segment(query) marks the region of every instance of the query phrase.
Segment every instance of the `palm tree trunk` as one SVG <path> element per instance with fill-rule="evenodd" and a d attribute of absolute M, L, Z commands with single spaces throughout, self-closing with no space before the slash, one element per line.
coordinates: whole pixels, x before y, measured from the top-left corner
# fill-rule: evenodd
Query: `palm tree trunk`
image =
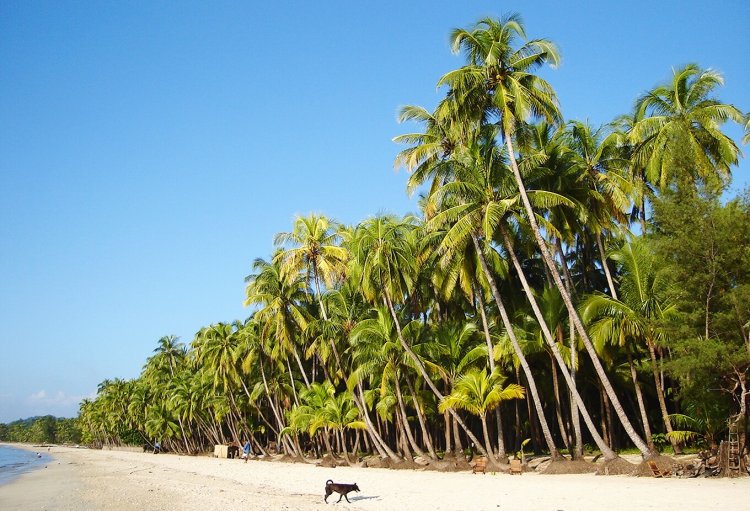
<path fill-rule="evenodd" d="M 360 383 L 357 384 L 357 389 L 360 395 L 358 397 L 354 392 L 353 394 L 354 400 L 361 412 L 367 426 L 367 430 L 370 435 L 374 445 L 380 456 L 383 458 L 387 457 L 394 461 L 400 461 L 400 459 L 396 453 L 391 449 L 382 437 L 375 426 L 373 425 L 368 413 L 362 388 Z"/>
<path fill-rule="evenodd" d="M 618 299 L 614 283 L 609 267 L 607 260 L 606 253 L 603 243 L 603 238 L 600 232 L 597 232 L 596 235 L 597 244 L 599 248 L 600 255 L 602 267 L 604 271 L 608 284 L 610 291 L 611 296 L 616 300 Z"/>
<path fill-rule="evenodd" d="M 552 438 L 552 436 L 544 414 L 541 402 L 533 375 L 513 330 L 512 324 L 500 296 L 499 291 L 485 259 L 483 252 L 476 234 L 472 234 L 472 240 L 485 276 L 488 282 L 497 306 L 501 315 L 502 321 L 515 352 L 523 369 L 534 404 L 543 432 L 546 443 L 552 457 L 557 458 L 559 454 Z"/>
<path fill-rule="evenodd" d="M 569 442 L 569 435 L 563 419 L 558 377 L 554 357 L 550 355 L 550 359 L 553 381 L 553 391 L 555 402 L 555 411 L 557 419 L 559 431 L 566 448 L 570 452 L 572 452 L 571 446 Z"/>
<path fill-rule="evenodd" d="M 405 380 L 409 389 L 422 433 L 423 441 L 428 450 L 429 456 L 435 460 L 439 458 L 436 453 L 428 430 L 427 430 L 425 417 L 420 407 L 415 390 L 408 376 L 405 376 Z"/>
<path fill-rule="evenodd" d="M 420 448 L 415 440 L 408 422 L 408 419 L 401 391 L 400 384 L 398 380 L 398 375 L 394 375 L 396 393 L 398 406 L 401 418 L 402 426 L 412 450 L 419 456 L 425 457 L 424 451 Z"/>
<path fill-rule="evenodd" d="M 498 460 L 494 457 L 492 446 L 489 435 L 487 422 L 486 417 L 486 413 L 482 413 L 480 416 L 485 444 L 485 448 L 488 454 L 488 459 L 496 464 Z"/>
<path fill-rule="evenodd" d="M 631 355 L 628 351 L 627 358 L 632 380 L 634 385 L 638 405 L 641 416 L 641 419 L 643 424 L 644 434 L 649 446 L 652 450 L 656 450 L 653 444 L 652 435 L 644 401 L 639 383 L 637 377 L 637 372 Z"/>
<path fill-rule="evenodd" d="M 576 380 L 578 361 L 578 354 L 574 324 L 569 320 L 569 332 L 571 360 L 570 381 L 570 389 L 571 419 L 573 426 L 575 438 L 575 442 L 573 459 L 583 459 L 583 445 L 580 421 L 580 413 L 575 396 L 577 392 L 577 380 Z"/>
<path fill-rule="evenodd" d="M 509 135 L 504 133 L 506 145 L 508 152 L 512 170 L 536 241 L 546 265 L 549 268 L 556 285 L 561 293 L 564 302 L 591 359 L 597 374 L 601 381 L 628 436 L 644 457 L 650 457 L 652 453 L 645 442 L 639 436 L 630 422 L 606 374 L 599 358 L 574 306 L 570 295 L 562 282 L 558 271 L 553 262 L 547 246 L 543 239 L 527 194 L 515 157 L 513 146 Z"/>
<path fill-rule="evenodd" d="M 390 449 L 386 442 L 382 438 L 375 427 L 372 423 L 367 410 L 363 393 L 360 382 L 358 382 L 357 387 L 360 393 L 360 397 L 353 391 L 353 400 L 359 411 L 361 416 L 365 419 L 366 428 L 379 454 L 383 458 L 388 457 L 394 461 L 399 461 L 398 455 Z M 330 341 L 338 369 L 341 373 L 344 380 L 347 380 L 347 375 L 340 358 L 337 347 L 333 338 Z"/>
<path fill-rule="evenodd" d="M 595 443 L 607 460 L 615 459 L 618 455 L 608 447 L 599 434 L 581 397 L 567 367 L 543 315 L 540 310 L 534 294 L 529 285 L 524 272 L 516 255 L 507 229 L 501 223 L 499 227 L 505 248 L 520 280 L 528 301 L 540 326 L 544 338 L 554 357 L 567 384 L 577 408 L 583 416 L 584 420 Z M 577 446 L 582 445 L 577 437 L 576 441 Z M 580 424 L 579 431 L 577 436 L 580 436 Z"/>
<path fill-rule="evenodd" d="M 652 342 L 647 341 L 648 348 L 651 360 L 652 370 L 654 380 L 662 418 L 672 446 L 675 454 L 681 454 L 681 449 L 677 441 L 673 438 L 671 434 L 673 430 L 667 409 L 662 382 L 659 377 L 656 355 L 654 346 Z"/>
<path fill-rule="evenodd" d="M 296 347 L 293 346 L 293 350 L 294 356 L 302 375 L 304 381 L 307 388 L 311 387 L 310 386 L 310 382 L 307 376 L 300 358 L 297 352 Z"/>
<path fill-rule="evenodd" d="M 482 325 L 488 352 L 488 363 L 492 374 L 495 370 L 494 351 L 485 310 L 485 305 L 481 289 L 475 289 L 475 295 L 477 296 L 478 306 L 482 322 Z M 500 407 L 494 409 L 495 415 L 497 431 L 498 455 L 499 460 L 503 462 L 507 462 L 507 456 L 504 442 L 502 422 L 501 418 Z M 476 283 L 475 288 L 479 288 L 478 283 Z"/>
<path fill-rule="evenodd" d="M 444 399 L 443 394 L 439 391 L 430 378 L 422 362 L 413 351 L 403 337 L 399 321 L 390 299 L 386 290 L 383 293 L 383 299 L 392 316 L 400 343 L 417 367 L 424 380 L 433 392 L 440 400 Z M 448 408 L 449 412 L 466 433 L 471 440 L 481 451 L 485 450 L 481 447 L 481 443 L 471 431 L 454 409 Z"/>
<path fill-rule="evenodd" d="M 444 432 L 445 450 L 445 454 L 452 453 L 451 432 L 451 419 L 450 415 L 447 411 L 443 413 L 444 424 L 445 422 Z"/>

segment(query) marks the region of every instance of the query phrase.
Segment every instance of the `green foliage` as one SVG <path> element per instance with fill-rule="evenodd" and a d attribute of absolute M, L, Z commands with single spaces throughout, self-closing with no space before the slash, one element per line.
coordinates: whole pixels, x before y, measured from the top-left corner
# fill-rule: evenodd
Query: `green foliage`
<path fill-rule="evenodd" d="M 671 339 L 667 346 L 672 356 L 665 362 L 665 369 L 679 384 L 676 395 L 695 419 L 705 422 L 706 435 L 711 438 L 723 428 L 737 401 L 736 390 L 750 367 L 750 345 L 746 341 L 750 317 L 750 304 L 747 300 L 750 287 L 750 195 L 746 194 L 722 205 L 716 192 L 705 188 L 698 190 L 682 186 L 664 194 L 654 204 L 654 230 L 651 241 L 666 270 L 678 312 L 660 324 Z"/>
<path fill-rule="evenodd" d="M 41 444 L 45 443 L 58 444 L 77 444 L 81 442 L 82 433 L 77 420 L 69 418 L 58 418 L 51 416 L 41 416 L 15 421 L 8 424 L 0 424 L 0 441 Z"/>

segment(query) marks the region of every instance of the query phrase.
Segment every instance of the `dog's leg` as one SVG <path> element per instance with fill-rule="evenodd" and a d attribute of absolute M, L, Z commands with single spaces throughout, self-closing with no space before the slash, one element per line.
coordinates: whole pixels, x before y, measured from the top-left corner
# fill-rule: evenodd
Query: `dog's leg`
<path fill-rule="evenodd" d="M 342 493 L 341 492 L 340 497 L 337 502 L 338 503 L 340 502 L 343 497 L 345 497 L 345 493 Z M 347 500 L 348 502 L 348 499 Z"/>
<path fill-rule="evenodd" d="M 344 495 L 345 500 L 346 498 L 347 503 L 350 503 L 350 500 L 349 502 L 348 497 L 346 493 Z"/>

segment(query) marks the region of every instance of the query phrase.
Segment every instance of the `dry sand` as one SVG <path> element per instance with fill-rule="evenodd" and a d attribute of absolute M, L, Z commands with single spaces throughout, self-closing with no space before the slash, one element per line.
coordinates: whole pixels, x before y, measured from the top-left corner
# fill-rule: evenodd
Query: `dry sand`
<path fill-rule="evenodd" d="M 348 467 L 322 468 L 314 465 L 253 460 L 249 461 L 171 455 L 52 447 L 51 453 L 54 459 L 47 467 L 24 475 L 0 488 L 0 510 L 184 510 L 191 511 L 352 509 L 357 510 L 446 510 L 570 511 L 581 510 L 687 510 L 750 509 L 750 478 L 732 479 L 659 479 L 627 476 L 545 475 L 526 473 L 521 476 L 502 474 L 443 473 L 422 471 Z M 352 503 L 335 503 L 339 495 L 334 494 L 326 505 L 323 501 L 323 488 L 327 478 L 339 482 L 357 482 L 362 491 L 348 496 Z"/>

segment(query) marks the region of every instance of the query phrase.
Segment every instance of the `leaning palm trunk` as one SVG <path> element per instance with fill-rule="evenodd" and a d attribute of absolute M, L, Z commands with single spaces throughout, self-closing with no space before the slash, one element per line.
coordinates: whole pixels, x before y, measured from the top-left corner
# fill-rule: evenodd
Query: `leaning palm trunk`
<path fill-rule="evenodd" d="M 482 413 L 480 416 L 482 427 L 483 435 L 485 443 L 487 454 L 488 452 L 488 457 L 493 463 L 497 464 L 498 460 L 494 456 L 492 447 L 489 435 L 487 422 L 486 417 L 486 413 Z"/>
<path fill-rule="evenodd" d="M 443 400 L 444 398 L 443 394 L 439 391 L 430 378 L 423 364 L 404 339 L 399 322 L 398 318 L 392 304 L 387 292 L 383 292 L 383 299 L 393 318 L 399 340 L 402 346 L 415 364 L 423 378 L 438 399 Z M 471 431 L 455 410 L 448 408 L 449 412 L 466 433 L 471 440 L 484 455 L 488 455 L 481 443 Z"/>
<path fill-rule="evenodd" d="M 673 430 L 666 406 L 666 402 L 664 394 L 662 381 L 660 380 L 657 367 L 657 360 L 653 343 L 649 340 L 647 343 L 651 360 L 653 375 L 662 418 L 667 432 L 667 438 L 669 438 L 675 454 L 681 454 L 681 449 L 678 443 L 672 434 Z"/>
<path fill-rule="evenodd" d="M 508 315 L 501 298 L 496 284 L 485 259 L 478 239 L 476 235 L 472 234 L 472 240 L 482 268 L 491 290 L 502 319 L 505 328 L 515 352 L 524 371 L 532 398 L 543 433 L 546 443 L 553 459 L 560 456 L 552 438 L 551 432 L 546 420 L 539 395 L 534 378 L 529 365 L 522 351 L 514 332 Z"/>
<path fill-rule="evenodd" d="M 488 322 L 486 317 L 484 300 L 481 294 L 481 288 L 476 293 L 478 301 L 478 307 L 480 312 L 485 339 L 488 351 L 488 361 L 491 373 L 494 373 L 495 369 L 495 363 L 493 353 L 493 347 L 489 330 Z M 495 410 L 495 414 L 497 431 L 498 453 L 498 458 L 503 462 L 507 461 L 507 456 L 504 442 L 502 422 L 501 418 L 500 407 L 498 406 Z"/>
<path fill-rule="evenodd" d="M 399 457 L 387 444 L 382 438 L 372 423 L 367 410 L 364 397 L 360 383 L 358 381 L 357 386 L 361 396 L 359 396 L 354 392 L 352 392 L 354 402 L 361 415 L 365 420 L 366 429 L 372 440 L 381 458 L 387 457 L 394 461 L 399 461 Z M 338 369 L 341 373 L 343 379 L 346 380 L 347 376 L 340 358 L 336 344 L 332 337 L 330 341 Z M 325 318 L 325 309 L 322 309 Z M 323 306 L 321 301 L 321 308 Z"/>
<path fill-rule="evenodd" d="M 419 447 L 410 428 L 401 390 L 400 383 L 398 380 L 398 375 L 394 375 L 396 393 L 401 422 L 409 444 L 414 452 L 419 456 L 425 457 L 424 451 Z"/>
<path fill-rule="evenodd" d="M 383 458 L 387 457 L 394 461 L 400 461 L 399 457 L 388 445 L 370 419 L 367 409 L 363 391 L 360 383 L 358 383 L 357 388 L 360 394 L 358 397 L 355 393 L 353 393 L 355 404 L 363 415 L 363 417 L 367 426 L 367 430 L 370 435 L 373 442 L 381 457 Z"/>
<path fill-rule="evenodd" d="M 433 459 L 439 459 L 436 453 L 428 430 L 426 426 L 425 418 L 417 400 L 417 396 L 414 388 L 407 375 L 406 378 L 406 382 L 410 392 L 418 420 L 422 433 L 423 441 L 428 450 L 429 456 Z"/>
<path fill-rule="evenodd" d="M 573 427 L 575 440 L 573 459 L 583 459 L 583 445 L 580 421 L 580 412 L 576 401 L 574 397 L 574 392 L 577 392 L 576 372 L 578 355 L 574 327 L 570 321 L 570 347 L 571 351 L 570 390 L 569 397 L 570 395 L 571 420 Z"/>
<path fill-rule="evenodd" d="M 644 457 L 650 457 L 652 453 L 645 442 L 638 435 L 628 418 L 606 374 L 599 358 L 574 306 L 570 295 L 565 287 L 555 266 L 547 246 L 542 237 L 517 164 L 512 143 L 509 134 L 503 133 L 513 173 L 536 241 L 546 265 L 549 269 L 578 332 L 591 359 L 598 376 L 606 392 L 612 403 L 620 421 L 628 436 Z"/>
<path fill-rule="evenodd" d="M 603 243 L 603 238 L 600 232 L 596 232 L 596 238 L 599 249 L 602 267 L 605 273 L 606 278 L 610 291 L 611 296 L 616 300 L 618 299 L 612 276 L 607 262 L 606 253 Z"/>
<path fill-rule="evenodd" d="M 552 371 L 553 385 L 553 391 L 555 402 L 555 409 L 559 431 L 565 445 L 569 452 L 572 452 L 569 433 L 564 421 L 562 414 L 562 407 L 559 388 L 559 379 L 557 373 L 556 363 L 553 356 L 550 355 L 550 362 Z"/>
<path fill-rule="evenodd" d="M 641 390 L 637 377 L 637 372 L 630 353 L 627 353 L 627 358 L 632 380 L 634 385 L 637 401 L 641 415 L 641 419 L 643 424 L 644 434 L 649 446 L 652 450 L 655 449 L 653 444 L 652 435 Z"/>
<path fill-rule="evenodd" d="M 528 300 L 542 331 L 543 336 L 555 359 L 571 392 L 579 411 L 582 415 L 592 437 L 604 456 L 608 460 L 618 458 L 615 452 L 607 445 L 599 434 L 572 379 L 556 343 L 540 309 L 513 248 L 511 240 L 506 228 L 501 224 L 500 229 L 506 251 L 510 257 Z"/>

